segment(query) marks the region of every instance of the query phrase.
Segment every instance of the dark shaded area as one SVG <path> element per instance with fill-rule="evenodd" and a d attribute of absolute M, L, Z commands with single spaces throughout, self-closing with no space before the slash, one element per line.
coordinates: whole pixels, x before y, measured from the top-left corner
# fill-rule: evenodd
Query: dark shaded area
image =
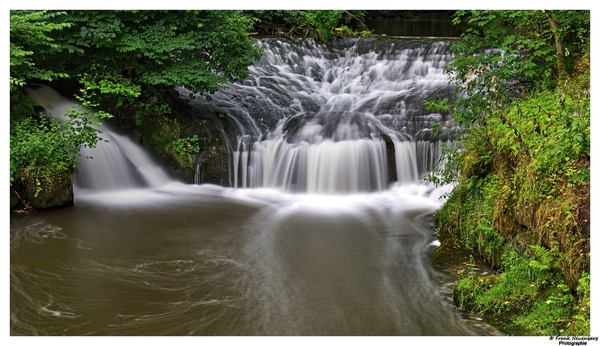
<path fill-rule="evenodd" d="M 374 19 L 366 20 L 365 23 L 375 35 L 399 36 L 410 37 L 459 37 L 461 32 L 452 22 L 450 19 L 433 20 L 431 19 L 414 19 L 392 18 L 382 18 L 380 19 Z"/>
<path fill-rule="evenodd" d="M 398 19 L 431 20 L 450 20 L 454 14 L 456 10 L 366 10 L 365 13 L 365 19 Z"/>

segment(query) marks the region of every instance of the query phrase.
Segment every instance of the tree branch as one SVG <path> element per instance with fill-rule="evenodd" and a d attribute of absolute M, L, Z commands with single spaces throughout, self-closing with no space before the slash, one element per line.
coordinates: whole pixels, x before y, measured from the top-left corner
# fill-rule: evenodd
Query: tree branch
<path fill-rule="evenodd" d="M 351 16 L 353 18 L 357 20 L 364 28 L 368 30 L 368 27 L 357 17 L 350 12 L 346 10 L 344 10 L 344 12 Z"/>

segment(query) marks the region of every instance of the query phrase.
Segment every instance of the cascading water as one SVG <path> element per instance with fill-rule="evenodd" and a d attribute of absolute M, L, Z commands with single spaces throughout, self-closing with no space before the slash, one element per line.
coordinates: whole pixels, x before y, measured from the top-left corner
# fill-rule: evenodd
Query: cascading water
<path fill-rule="evenodd" d="M 441 70 L 448 59 L 445 43 L 343 39 L 326 48 L 309 40 L 293 41 L 269 39 L 258 41 L 265 49 L 265 57 L 251 68 L 250 78 L 214 95 L 211 102 L 199 100 L 193 105 L 197 115 L 212 115 L 232 157 L 232 188 L 203 184 L 199 168 L 191 185 L 174 183 L 129 139 L 103 127 L 103 136 L 110 141 L 84 153 L 94 159 L 80 161 L 74 207 L 40 213 L 11 215 L 11 296 L 10 335 L 501 335 L 478 317 L 459 312 L 452 307 L 451 289 L 454 278 L 449 271 L 432 268 L 431 252 L 437 246 L 431 218 L 451 186 L 439 187 L 418 180 L 438 161 L 441 142 L 451 143 L 455 129 L 443 115 L 425 113 L 419 105 L 423 99 L 447 89 L 447 80 Z M 48 94 L 37 98 L 50 113 L 61 113 L 73 103 Z M 442 133 L 434 138 L 429 129 L 432 121 L 442 124 Z M 44 93 L 47 89 L 33 88 L 30 94 Z"/>
<path fill-rule="evenodd" d="M 127 137 L 116 132 L 107 125 L 100 125 L 101 136 L 103 140 L 99 141 L 96 148 L 83 147 L 80 151 L 81 155 L 78 159 L 78 171 L 75 181 L 78 188 L 103 191 L 112 190 L 137 188 L 145 186 L 155 188 L 160 187 L 171 181 L 159 165 L 152 160 L 142 147 L 136 144 Z M 70 109 L 79 107 L 78 104 L 63 97 L 47 86 L 40 85 L 28 87 L 27 94 L 45 109 L 47 116 L 57 117 L 60 123 L 69 119 L 67 114 Z"/>
<path fill-rule="evenodd" d="M 250 69 L 251 74 L 242 85 L 229 85 L 228 89 L 214 95 L 210 103 L 198 100 L 198 108 L 212 107 L 227 110 L 237 136 L 228 143 L 233 151 L 233 183 L 235 187 L 245 188 L 260 187 L 280 188 L 291 191 L 326 194 L 380 191 L 386 189 L 392 180 L 402 183 L 415 183 L 429 171 L 440 156 L 439 141 L 451 141 L 457 130 L 445 116 L 425 111 L 421 105 L 426 98 L 449 93 L 448 79 L 442 70 L 451 57 L 447 50 L 447 43 L 440 41 L 415 41 L 360 39 L 337 39 L 331 46 L 319 45 L 311 40 L 286 41 L 266 39 L 259 42 L 265 51 L 265 56 Z M 436 139 L 429 127 L 433 123 L 441 123 L 444 129 Z M 395 150 L 394 161 L 388 160 L 386 137 Z"/>

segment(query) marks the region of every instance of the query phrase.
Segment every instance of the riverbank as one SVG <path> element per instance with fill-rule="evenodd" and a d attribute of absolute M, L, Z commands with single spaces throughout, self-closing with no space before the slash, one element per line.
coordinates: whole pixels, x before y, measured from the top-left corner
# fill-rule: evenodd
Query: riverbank
<path fill-rule="evenodd" d="M 504 332 L 517 335 L 590 335 L 590 119 L 589 58 L 579 61 L 577 73 L 564 86 L 552 92 L 548 91 L 533 93 L 489 117 L 484 125 L 471 128 L 469 136 L 463 139 L 459 163 L 461 170 L 460 181 L 445 204 L 436 214 L 436 226 L 441 246 L 434 254 L 434 261 L 445 252 L 456 253 L 464 257 L 467 249 L 483 257 L 498 272 L 488 275 L 481 275 L 475 271 L 463 272 L 463 278 L 454 286 L 453 299 L 458 308 L 487 317 L 503 326 Z"/>

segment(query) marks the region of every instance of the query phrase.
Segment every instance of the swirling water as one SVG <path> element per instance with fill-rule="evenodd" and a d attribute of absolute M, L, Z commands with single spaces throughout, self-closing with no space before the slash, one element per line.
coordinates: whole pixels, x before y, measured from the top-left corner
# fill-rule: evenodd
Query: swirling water
<path fill-rule="evenodd" d="M 30 215 L 14 215 L 11 220 L 11 335 L 481 335 L 498 333 L 484 323 L 468 319 L 452 307 L 447 285 L 451 280 L 447 273 L 432 268 L 429 255 L 435 247 L 430 217 L 439 206 L 438 196 L 444 192 L 421 184 L 404 185 L 378 193 L 331 196 L 286 193 L 273 189 L 238 189 L 172 183 L 157 189 L 118 190 L 113 192 L 79 193 L 75 207 Z"/>

